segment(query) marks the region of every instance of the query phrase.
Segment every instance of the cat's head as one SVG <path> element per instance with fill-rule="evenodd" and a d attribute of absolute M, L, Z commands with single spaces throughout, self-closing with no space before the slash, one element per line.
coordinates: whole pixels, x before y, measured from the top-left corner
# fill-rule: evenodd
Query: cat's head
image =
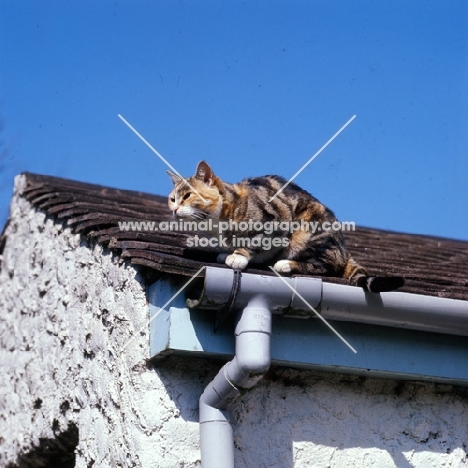
<path fill-rule="evenodd" d="M 174 215 L 181 218 L 200 219 L 204 219 L 208 216 L 218 218 L 221 212 L 222 206 L 222 183 L 220 179 L 214 175 L 209 165 L 202 160 L 197 166 L 195 175 L 189 178 L 184 178 L 170 171 L 166 171 L 175 185 L 169 196 L 168 204 Z"/>

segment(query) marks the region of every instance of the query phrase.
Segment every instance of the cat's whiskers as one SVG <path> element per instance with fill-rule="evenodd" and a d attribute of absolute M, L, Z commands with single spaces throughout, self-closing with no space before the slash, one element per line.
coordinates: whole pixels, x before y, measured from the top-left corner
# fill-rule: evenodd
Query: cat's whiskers
<path fill-rule="evenodd" d="M 206 218 L 207 214 L 205 213 L 201 210 L 194 210 L 189 213 L 185 213 L 184 216 L 179 215 L 174 212 L 173 213 L 173 218 L 178 219 L 187 219 L 202 220 Z"/>
<path fill-rule="evenodd" d="M 201 210 L 195 210 L 191 213 L 190 218 L 195 219 L 201 219 L 199 220 L 205 219 L 207 215 Z"/>

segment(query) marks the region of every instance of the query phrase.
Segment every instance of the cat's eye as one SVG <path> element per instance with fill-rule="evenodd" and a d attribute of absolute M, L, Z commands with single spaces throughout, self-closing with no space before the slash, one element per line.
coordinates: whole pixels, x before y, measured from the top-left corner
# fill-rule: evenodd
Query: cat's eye
<path fill-rule="evenodd" d="M 174 203 L 175 201 L 175 197 L 170 197 L 170 201 Z"/>
<path fill-rule="evenodd" d="M 183 197 L 183 200 L 186 200 L 190 197 L 191 193 L 190 192 L 186 193 Z"/>

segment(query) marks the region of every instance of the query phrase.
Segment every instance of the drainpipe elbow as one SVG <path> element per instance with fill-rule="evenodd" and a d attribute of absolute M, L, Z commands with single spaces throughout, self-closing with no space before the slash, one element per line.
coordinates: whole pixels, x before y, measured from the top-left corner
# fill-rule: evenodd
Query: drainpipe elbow
<path fill-rule="evenodd" d="M 270 344 L 269 335 L 261 333 L 247 333 L 237 337 L 236 355 L 234 359 L 227 364 L 226 368 L 226 372 L 228 379 L 241 389 L 247 389 L 253 387 L 257 382 L 261 380 L 270 367 Z M 248 345 L 243 345 L 246 340 Z M 252 347 L 256 349 L 253 352 Z"/>
<path fill-rule="evenodd" d="M 199 400 L 200 422 L 211 421 L 227 421 L 227 418 L 223 410 L 227 409 L 234 401 L 238 399 L 241 394 L 241 392 L 233 382 L 229 378 L 227 374 L 227 369 L 228 363 L 220 369 L 218 373 L 205 389 Z"/>

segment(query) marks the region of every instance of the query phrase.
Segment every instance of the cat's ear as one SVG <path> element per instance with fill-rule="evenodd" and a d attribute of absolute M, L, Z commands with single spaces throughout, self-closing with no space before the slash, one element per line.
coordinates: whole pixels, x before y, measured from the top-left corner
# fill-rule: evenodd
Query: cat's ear
<path fill-rule="evenodd" d="M 205 183 L 209 185 L 213 185 L 214 175 L 211 168 L 205 161 L 200 161 L 202 162 L 199 162 L 197 167 L 195 177 Z"/>
<path fill-rule="evenodd" d="M 169 176 L 175 185 L 182 180 L 182 178 L 176 174 L 175 174 L 168 170 L 166 170 L 166 172 Z"/>

